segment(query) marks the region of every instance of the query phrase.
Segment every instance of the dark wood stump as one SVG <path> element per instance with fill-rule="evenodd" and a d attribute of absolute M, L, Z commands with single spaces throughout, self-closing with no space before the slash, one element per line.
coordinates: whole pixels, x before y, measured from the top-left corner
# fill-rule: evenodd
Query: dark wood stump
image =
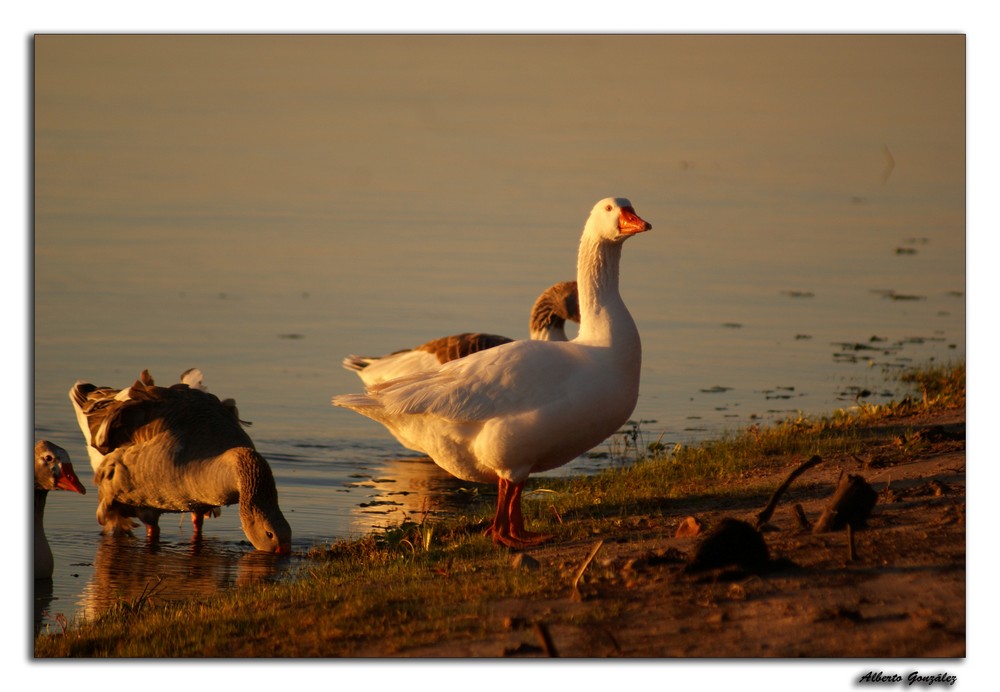
<path fill-rule="evenodd" d="M 877 493 L 862 476 L 848 474 L 841 477 L 835 492 L 826 508 L 814 526 L 813 533 L 821 533 L 841 530 L 848 526 L 855 530 L 865 528 L 867 520 L 877 501 Z"/>

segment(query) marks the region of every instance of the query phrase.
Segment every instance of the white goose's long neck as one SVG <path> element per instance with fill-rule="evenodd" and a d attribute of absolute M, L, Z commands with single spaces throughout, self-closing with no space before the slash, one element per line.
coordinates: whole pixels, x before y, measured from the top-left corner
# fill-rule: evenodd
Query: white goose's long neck
<path fill-rule="evenodd" d="M 580 329 L 576 342 L 627 349 L 639 348 L 639 336 L 634 322 L 619 293 L 619 271 L 622 247 L 620 242 L 600 242 L 585 235 L 581 240 L 578 257 L 578 289 L 580 312 Z"/>

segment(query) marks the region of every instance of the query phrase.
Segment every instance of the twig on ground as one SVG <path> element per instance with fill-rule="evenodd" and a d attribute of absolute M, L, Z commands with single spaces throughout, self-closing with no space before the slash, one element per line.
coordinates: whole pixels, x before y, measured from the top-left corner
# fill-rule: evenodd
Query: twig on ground
<path fill-rule="evenodd" d="M 547 626 L 544 623 L 536 622 L 534 628 L 536 634 L 541 642 L 546 655 L 549 657 L 559 657 L 559 656 Z"/>
<path fill-rule="evenodd" d="M 807 461 L 800 464 L 797 468 L 793 470 L 782 484 L 773 494 L 766 507 L 757 515 L 755 527 L 758 529 L 769 520 L 781 497 L 795 479 L 805 471 L 823 461 L 819 455 L 815 455 Z"/>
<path fill-rule="evenodd" d="M 801 504 L 794 505 L 794 510 L 799 521 L 801 527 L 806 530 L 811 530 L 812 526 L 805 514 L 804 510 Z"/>
<path fill-rule="evenodd" d="M 578 588 L 578 584 L 582 576 L 589 565 L 592 561 L 603 544 L 603 538 L 595 544 L 588 556 L 578 569 L 571 586 L 571 600 L 577 601 L 582 600 L 582 595 Z"/>

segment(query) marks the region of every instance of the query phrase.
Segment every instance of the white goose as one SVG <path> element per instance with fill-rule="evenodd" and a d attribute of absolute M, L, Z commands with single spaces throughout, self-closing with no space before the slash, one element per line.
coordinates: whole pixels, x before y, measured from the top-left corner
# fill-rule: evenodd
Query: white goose
<path fill-rule="evenodd" d="M 513 339 L 500 335 L 468 332 L 435 339 L 411 349 L 402 350 L 378 357 L 349 356 L 342 361 L 344 367 L 357 373 L 367 387 L 392 379 L 433 369 L 446 362 L 513 341 Z M 529 320 L 530 339 L 549 341 L 566 341 L 565 324 L 567 320 L 580 321 L 576 281 L 556 283 L 544 291 L 534 303 Z"/>
<path fill-rule="evenodd" d="M 334 405 L 352 409 L 385 425 L 406 446 L 424 452 L 446 471 L 466 481 L 498 482 L 498 510 L 488 531 L 496 541 L 515 548 L 545 539 L 524 529 L 520 495 L 529 474 L 559 467 L 603 441 L 627 421 L 637 402 L 641 361 L 641 345 L 638 330 L 619 293 L 619 267 L 623 240 L 652 227 L 637 215 L 628 199 L 608 198 L 596 203 L 584 228 L 579 247 L 577 275 L 581 321 L 578 336 L 569 342 L 515 341 L 441 365 L 435 369 L 374 385 L 366 394 L 338 395 L 331 400 Z"/>
<path fill-rule="evenodd" d="M 34 579 L 50 579 L 53 574 L 54 563 L 52 551 L 44 531 L 43 516 L 48 494 L 52 490 L 67 490 L 86 495 L 86 490 L 77 477 L 65 449 L 45 440 L 39 440 L 34 448 Z"/>
<path fill-rule="evenodd" d="M 131 532 L 133 516 L 146 523 L 149 540 L 159 539 L 158 517 L 165 512 L 192 512 L 195 539 L 200 539 L 203 518 L 220 506 L 238 503 L 242 529 L 256 549 L 284 554 L 290 553 L 291 530 L 278 505 L 277 488 L 270 468 L 242 427 L 234 403 L 183 383 L 167 388 L 157 387 L 146 370 L 133 385 L 121 391 L 77 381 L 69 394 L 88 445 L 99 493 L 98 521 L 106 530 Z"/>

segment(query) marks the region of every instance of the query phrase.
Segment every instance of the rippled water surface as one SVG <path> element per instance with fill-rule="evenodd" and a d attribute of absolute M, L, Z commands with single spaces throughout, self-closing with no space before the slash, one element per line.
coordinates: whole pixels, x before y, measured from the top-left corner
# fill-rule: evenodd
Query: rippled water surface
<path fill-rule="evenodd" d="M 649 440 L 692 441 L 757 422 L 896 397 L 905 392 L 889 375 L 909 364 L 965 358 L 965 214 L 964 43 L 960 37 L 597 37 L 41 36 L 35 43 L 34 436 L 65 446 L 88 483 L 87 456 L 66 393 L 77 379 L 121 388 L 146 368 L 164 385 L 191 366 L 202 368 L 209 391 L 237 400 L 252 437 L 274 469 L 296 552 L 432 511 L 465 511 L 470 496 L 491 492 L 451 478 L 398 445 L 378 424 L 329 404 L 330 395 L 360 390 L 360 380 L 339 365 L 346 354 L 378 355 L 462 330 L 525 338 L 530 305 L 545 286 L 574 277 L 578 236 L 592 203 L 607 195 L 627 195 L 654 230 L 626 243 L 621 288 L 643 338 L 643 375 L 636 417 Z M 207 522 L 204 543 L 192 546 L 188 516 L 164 515 L 161 546 L 147 547 L 144 537 L 102 537 L 95 519 L 96 491 L 50 494 L 45 525 L 57 561 L 54 581 L 36 589 L 36 624 L 58 629 L 60 618 L 94 617 L 117 599 L 180 597 L 293 574 L 302 557 L 282 561 L 254 553 L 242 534 L 235 506 Z M 548 475 L 592 472 L 614 461 L 605 455 L 581 459 Z"/>

